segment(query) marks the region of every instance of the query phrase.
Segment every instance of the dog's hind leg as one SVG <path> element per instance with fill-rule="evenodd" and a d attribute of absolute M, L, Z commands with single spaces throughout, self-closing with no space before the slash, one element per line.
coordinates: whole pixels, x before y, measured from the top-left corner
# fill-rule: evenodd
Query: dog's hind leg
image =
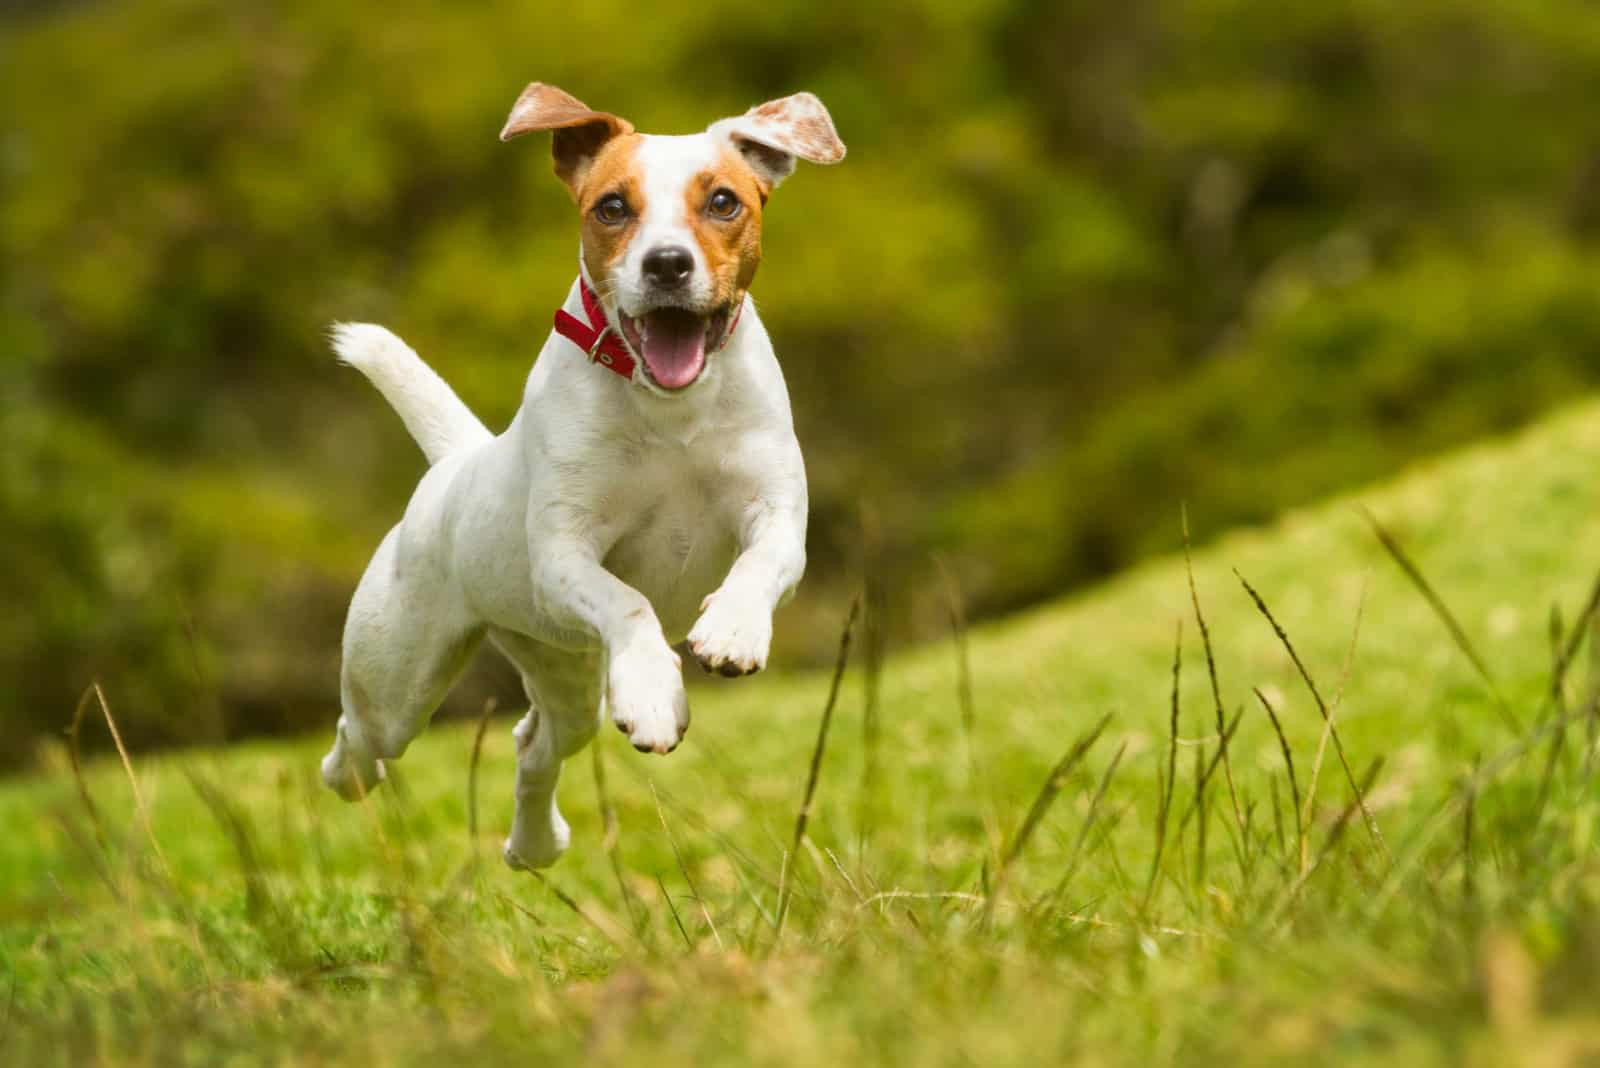
<path fill-rule="evenodd" d="M 345 624 L 341 678 L 341 714 L 333 747 L 321 763 L 324 782 L 346 800 L 357 800 L 375 788 L 384 778 L 383 760 L 397 758 L 422 729 L 466 665 L 482 634 L 441 573 L 426 560 L 400 560 L 398 527 L 386 537 L 359 584 Z"/>
<path fill-rule="evenodd" d="M 521 870 L 548 867 L 566 850 L 571 833 L 557 806 L 556 790 L 562 762 L 581 751 L 594 737 L 600 720 L 599 654 L 569 653 L 545 647 L 518 636 L 496 634 L 493 640 L 522 670 L 524 686 L 530 701 L 530 710 L 514 729 L 517 757 L 514 819 L 504 850 L 504 859 L 510 867 Z"/>

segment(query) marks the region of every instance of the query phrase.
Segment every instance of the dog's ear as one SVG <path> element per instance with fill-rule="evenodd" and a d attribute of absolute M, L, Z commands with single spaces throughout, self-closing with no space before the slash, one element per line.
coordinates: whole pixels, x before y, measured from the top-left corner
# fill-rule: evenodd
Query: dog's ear
<path fill-rule="evenodd" d="M 595 111 L 558 87 L 536 82 L 525 89 L 514 104 L 499 138 L 504 142 L 522 134 L 539 131 L 554 131 L 553 150 L 556 174 L 575 193 L 584 173 L 600 149 L 614 137 L 633 132 L 633 126 L 627 121 L 609 113 Z"/>
<path fill-rule="evenodd" d="M 794 171 L 797 158 L 820 164 L 834 164 L 845 158 L 846 148 L 839 138 L 827 109 L 816 96 L 808 92 L 801 92 L 753 107 L 743 115 L 720 120 L 708 128 L 708 133 L 728 139 L 767 186 L 774 187 Z"/>

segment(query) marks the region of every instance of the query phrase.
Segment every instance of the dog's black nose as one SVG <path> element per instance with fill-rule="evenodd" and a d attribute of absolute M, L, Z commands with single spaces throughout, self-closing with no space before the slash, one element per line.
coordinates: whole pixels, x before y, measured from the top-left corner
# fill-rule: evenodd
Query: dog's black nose
<path fill-rule="evenodd" d="M 693 257 L 689 250 L 681 246 L 665 246 L 653 249 L 646 254 L 641 265 L 643 274 L 652 282 L 661 287 L 680 287 L 689 278 L 694 266 Z"/>

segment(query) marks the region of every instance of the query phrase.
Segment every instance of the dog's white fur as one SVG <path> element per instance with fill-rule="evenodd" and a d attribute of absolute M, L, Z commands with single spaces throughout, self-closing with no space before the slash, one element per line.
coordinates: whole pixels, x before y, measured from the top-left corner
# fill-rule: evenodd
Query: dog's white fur
<path fill-rule="evenodd" d="M 513 868 L 548 866 L 566 848 L 570 835 L 554 799 L 560 764 L 591 740 L 605 709 L 638 749 L 665 754 L 679 744 L 690 718 L 675 641 L 684 637 L 702 665 L 731 675 L 759 670 L 767 659 L 774 609 L 791 594 L 804 569 L 808 489 L 783 377 L 754 304 L 746 299 L 735 329 L 692 386 L 672 395 L 648 382 L 641 365 L 632 382 L 588 362 L 575 344 L 552 332 L 527 378 L 522 404 L 505 433 L 493 436 L 429 367 L 395 335 L 378 326 L 354 323 L 334 328 L 337 355 L 369 378 L 394 407 L 431 462 L 398 525 L 384 538 L 353 596 L 344 634 L 340 717 L 334 746 L 322 764 L 324 780 L 345 798 L 358 798 L 382 781 L 384 760 L 398 757 L 424 726 L 484 636 L 518 667 L 531 708 L 514 730 L 518 762 L 515 818 L 503 855 Z M 604 301 L 609 315 L 640 308 L 637 258 L 660 240 L 682 240 L 684 186 L 730 134 L 715 127 L 698 136 L 645 138 L 638 155 L 651 190 L 639 231 Z M 563 307 L 585 320 L 576 280 Z"/>

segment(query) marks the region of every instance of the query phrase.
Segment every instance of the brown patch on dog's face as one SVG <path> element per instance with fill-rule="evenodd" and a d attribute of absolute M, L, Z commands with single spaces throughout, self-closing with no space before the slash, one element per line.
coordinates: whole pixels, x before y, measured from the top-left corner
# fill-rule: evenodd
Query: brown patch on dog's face
<path fill-rule="evenodd" d="M 612 139 L 600 150 L 572 190 L 581 218 L 581 254 L 590 279 L 603 291 L 608 290 L 611 273 L 619 266 L 644 212 L 644 185 L 638 170 L 636 151 L 642 139 L 637 133 L 629 133 Z M 609 216 L 610 203 L 602 210 L 602 201 L 609 201 L 619 197 L 626 210 L 621 221 L 613 221 Z"/>
<path fill-rule="evenodd" d="M 761 260 L 761 222 L 768 189 L 736 151 L 726 148 L 721 151 L 714 166 L 697 174 L 685 187 L 685 212 L 711 278 L 714 304 L 732 303 L 749 289 Z M 729 212 L 730 197 L 735 207 Z"/>
<path fill-rule="evenodd" d="M 713 164 L 690 177 L 682 189 L 683 221 L 701 253 L 710 285 L 708 306 L 733 305 L 748 291 L 760 263 L 762 210 L 770 189 L 737 150 L 727 146 L 718 152 Z M 588 276 L 601 292 L 610 292 L 646 211 L 657 208 L 645 202 L 647 184 L 637 152 L 644 139 L 639 134 L 626 134 L 610 140 L 595 157 L 572 192 L 580 210 L 581 253 Z"/>

